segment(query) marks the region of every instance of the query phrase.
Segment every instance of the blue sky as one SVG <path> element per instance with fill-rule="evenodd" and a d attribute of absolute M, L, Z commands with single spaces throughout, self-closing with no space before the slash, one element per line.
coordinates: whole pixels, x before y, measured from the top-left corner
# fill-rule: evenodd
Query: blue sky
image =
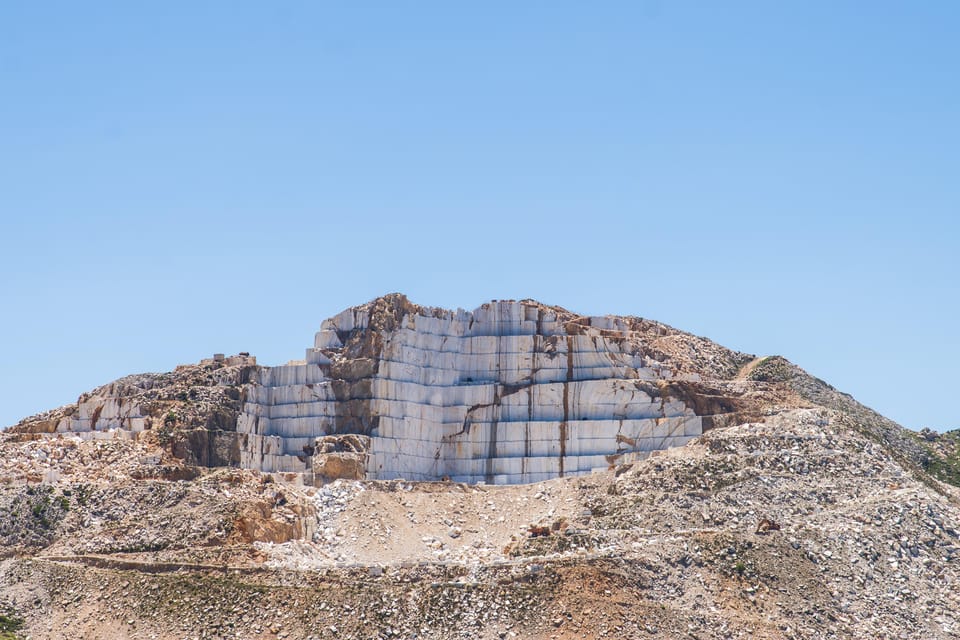
<path fill-rule="evenodd" d="M 422 305 L 473 308 L 491 298 L 535 298 L 588 314 L 618 313 L 654 318 L 750 353 L 782 355 L 908 427 L 960 428 L 953 379 L 960 352 L 956 331 L 960 192 L 960 4 L 952 2 L 699 2 L 269 3 L 168 1 L 161 3 L 6 2 L 0 5 L 0 342 L 0 425 L 75 400 L 79 393 L 128 373 L 165 370 L 219 352 L 250 351 L 268 365 L 300 357 L 323 318 L 386 292 L 401 291 Z"/>

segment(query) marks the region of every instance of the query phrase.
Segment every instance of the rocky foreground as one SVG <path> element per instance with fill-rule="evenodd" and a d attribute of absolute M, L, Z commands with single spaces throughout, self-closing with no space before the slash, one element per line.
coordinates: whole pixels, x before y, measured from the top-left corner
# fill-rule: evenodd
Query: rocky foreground
<path fill-rule="evenodd" d="M 236 420 L 251 368 L 247 360 L 204 363 L 118 381 L 106 397 L 137 398 L 144 429 L 95 439 L 50 428 L 77 412 L 71 405 L 24 421 L 0 436 L 0 638 L 733 638 L 960 638 L 960 497 L 956 435 L 906 431 L 781 359 L 751 357 L 733 359 L 729 370 L 701 368 L 714 400 L 737 408 L 735 418 L 681 446 L 590 474 L 508 486 L 398 480 L 337 480 L 309 485 L 298 475 L 222 466 L 237 457 L 219 448 Z M 729 354 L 715 344 L 679 337 L 657 344 L 662 361 L 698 362 L 691 345 Z"/>

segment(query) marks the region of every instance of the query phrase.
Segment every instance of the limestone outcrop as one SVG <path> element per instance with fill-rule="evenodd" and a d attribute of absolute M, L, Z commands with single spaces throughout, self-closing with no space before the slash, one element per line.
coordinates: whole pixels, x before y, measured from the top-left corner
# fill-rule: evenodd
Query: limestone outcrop
<path fill-rule="evenodd" d="M 9 431 L 24 435 L 72 435 L 84 440 L 134 440 L 146 435 L 158 438 L 174 455 L 188 463 L 204 466 L 240 466 L 240 436 L 235 431 L 244 389 L 256 370 L 255 358 L 245 355 L 225 359 L 209 359 L 195 365 L 180 365 L 173 372 L 130 375 L 81 395 L 76 403 L 57 408 L 22 420 Z"/>

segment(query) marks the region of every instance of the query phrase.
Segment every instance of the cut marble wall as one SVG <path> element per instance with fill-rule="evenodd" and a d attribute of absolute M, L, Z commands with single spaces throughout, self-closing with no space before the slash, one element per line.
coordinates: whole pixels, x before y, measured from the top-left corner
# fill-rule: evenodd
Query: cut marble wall
<path fill-rule="evenodd" d="M 95 396 L 77 403 L 77 409 L 72 415 L 62 418 L 58 423 L 56 429 L 57 433 L 70 432 L 83 433 L 121 431 L 132 432 L 136 433 L 144 430 L 146 423 L 146 419 L 141 413 L 140 407 L 136 403 L 125 402 L 119 397 L 103 397 Z"/>
<path fill-rule="evenodd" d="M 415 308 L 402 314 L 395 327 L 381 332 L 372 353 L 348 354 L 346 344 L 364 332 L 373 332 L 370 305 L 354 308 L 324 322 L 303 363 L 264 369 L 248 391 L 237 429 L 248 436 L 241 464 L 266 471 L 308 472 L 315 438 L 336 433 L 360 433 L 370 438 L 367 478 L 429 480 L 444 478 L 466 482 L 527 483 L 563 475 L 579 475 L 659 449 L 681 445 L 702 433 L 702 419 L 680 399 L 661 395 L 657 383 L 672 378 L 672 372 L 641 354 L 623 318 L 599 317 L 568 327 L 553 309 L 534 303 L 496 300 L 470 312 Z"/>

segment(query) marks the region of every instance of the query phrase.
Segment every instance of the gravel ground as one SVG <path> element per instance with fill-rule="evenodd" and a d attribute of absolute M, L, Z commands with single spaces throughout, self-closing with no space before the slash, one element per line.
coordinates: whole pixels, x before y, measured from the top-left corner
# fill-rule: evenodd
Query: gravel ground
<path fill-rule="evenodd" d="M 64 436 L 23 441 L 6 434 L 0 443 L 5 481 L 0 487 L 5 556 L 0 569 L 0 606 L 26 622 L 19 634 L 35 638 L 459 638 L 476 637 L 571 638 L 588 637 L 947 638 L 960 636 L 957 565 L 960 554 L 959 491 L 901 463 L 885 447 L 849 424 L 849 415 L 825 409 L 792 409 L 768 415 L 764 421 L 711 431 L 691 444 L 609 472 L 520 486 L 468 486 L 452 483 L 336 481 L 323 487 L 303 487 L 249 470 L 187 468 L 148 440 L 84 442 Z M 764 518 L 780 528 L 756 533 Z M 530 535 L 538 526 L 550 535 Z"/>

